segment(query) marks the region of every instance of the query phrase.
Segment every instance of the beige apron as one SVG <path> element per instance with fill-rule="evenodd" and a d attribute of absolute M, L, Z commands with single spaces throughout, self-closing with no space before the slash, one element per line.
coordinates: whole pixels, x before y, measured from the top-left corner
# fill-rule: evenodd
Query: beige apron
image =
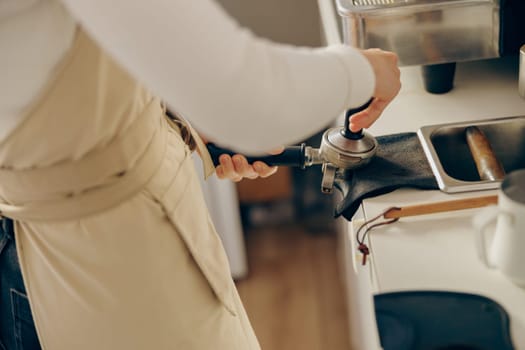
<path fill-rule="evenodd" d="M 189 150 L 176 127 L 169 125 L 160 103 L 103 53 L 80 29 L 73 46 L 47 90 L 32 107 L 24 121 L 0 147 L 0 210 L 3 215 L 16 219 L 17 250 L 40 341 L 44 350 L 220 349 L 231 350 L 260 349 L 233 283 L 224 251 L 207 212 Z"/>

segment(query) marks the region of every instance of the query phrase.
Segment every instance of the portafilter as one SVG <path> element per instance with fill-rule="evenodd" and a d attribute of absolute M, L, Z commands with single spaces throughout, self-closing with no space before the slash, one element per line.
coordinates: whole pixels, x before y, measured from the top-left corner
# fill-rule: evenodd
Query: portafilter
<path fill-rule="evenodd" d="M 281 165 L 305 168 L 314 165 L 320 165 L 323 173 L 321 188 L 322 193 L 332 193 L 336 179 L 344 179 L 350 171 L 368 164 L 377 151 L 378 143 L 372 135 L 362 129 L 356 132 L 350 130 L 349 117 L 367 108 L 371 104 L 372 99 L 358 108 L 346 110 L 344 126 L 327 129 L 323 134 L 319 148 L 315 148 L 302 144 L 298 146 L 287 146 L 281 154 L 258 157 L 246 157 L 249 163 L 261 161 L 271 166 Z M 208 143 L 207 147 L 215 165 L 219 165 L 219 157 L 223 154 L 235 155 L 237 152 L 217 146 L 213 143 Z"/>

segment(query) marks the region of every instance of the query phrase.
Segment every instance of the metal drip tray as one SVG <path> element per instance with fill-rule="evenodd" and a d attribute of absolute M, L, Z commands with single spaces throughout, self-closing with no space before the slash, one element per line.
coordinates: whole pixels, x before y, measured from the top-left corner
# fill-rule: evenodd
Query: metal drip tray
<path fill-rule="evenodd" d="M 525 116 L 517 116 L 479 121 L 425 126 L 418 130 L 418 135 L 425 153 L 441 190 L 450 193 L 457 192 L 472 191 L 498 188 L 500 181 L 482 181 L 479 176 L 471 153 L 465 138 L 465 129 L 469 126 L 476 126 L 484 132 L 496 156 L 507 173 L 513 170 L 525 168 Z"/>

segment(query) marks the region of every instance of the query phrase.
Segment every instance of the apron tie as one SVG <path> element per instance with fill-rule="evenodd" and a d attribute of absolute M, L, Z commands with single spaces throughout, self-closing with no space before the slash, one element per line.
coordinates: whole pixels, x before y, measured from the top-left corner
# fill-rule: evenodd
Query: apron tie
<path fill-rule="evenodd" d="M 202 162 L 205 180 L 215 172 L 215 166 L 211 157 L 203 140 L 187 120 L 179 114 L 166 109 L 165 105 L 163 103 L 163 108 L 165 109 L 165 113 L 168 117 L 170 124 L 180 130 L 181 136 L 192 152 L 196 149 L 200 156 Z"/>

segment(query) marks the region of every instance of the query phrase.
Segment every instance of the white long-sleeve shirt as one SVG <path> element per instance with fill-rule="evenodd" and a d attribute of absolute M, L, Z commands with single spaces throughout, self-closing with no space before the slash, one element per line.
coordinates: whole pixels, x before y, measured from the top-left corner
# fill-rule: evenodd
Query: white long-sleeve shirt
<path fill-rule="evenodd" d="M 334 46 L 320 49 L 302 48 L 274 43 L 254 36 L 250 31 L 242 28 L 213 0 L 0 0 L 0 140 L 6 137 L 20 122 L 28 107 L 45 88 L 46 84 L 54 75 L 58 64 L 71 45 L 78 22 L 91 34 L 97 42 L 140 81 L 166 101 L 171 108 L 185 116 L 203 134 L 222 145 L 249 153 L 266 151 L 280 145 L 292 144 L 320 130 L 347 108 L 356 107 L 367 101 L 372 95 L 375 81 L 371 65 L 357 50 L 347 46 Z"/>

